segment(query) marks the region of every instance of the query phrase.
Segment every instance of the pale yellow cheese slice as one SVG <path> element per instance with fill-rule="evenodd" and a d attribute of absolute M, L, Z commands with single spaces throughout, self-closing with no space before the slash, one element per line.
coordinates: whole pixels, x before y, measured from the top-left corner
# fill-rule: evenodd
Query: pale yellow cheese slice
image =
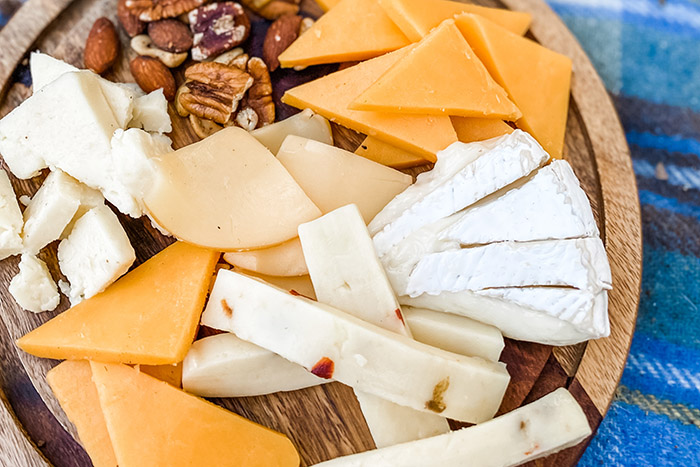
<path fill-rule="evenodd" d="M 272 247 L 260 249 L 237 252 L 226 252 L 223 257 L 225 261 L 234 266 L 250 271 L 254 271 L 261 274 L 276 276 L 299 276 L 309 274 L 304 258 L 299 238 L 295 237 L 294 239 Z"/>

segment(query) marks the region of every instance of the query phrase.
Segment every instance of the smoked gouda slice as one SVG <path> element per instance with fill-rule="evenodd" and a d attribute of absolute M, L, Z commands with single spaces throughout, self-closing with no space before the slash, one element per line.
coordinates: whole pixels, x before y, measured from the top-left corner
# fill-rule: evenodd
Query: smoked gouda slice
<path fill-rule="evenodd" d="M 572 62 L 568 57 L 547 49 L 528 39 L 518 36 L 490 21 L 476 15 L 464 14 L 457 17 L 455 21 L 467 41 L 493 77 L 508 93 L 510 97 L 522 112 L 523 117 L 515 123 L 520 128 L 530 133 L 552 157 L 558 158 L 562 157 L 568 109 L 572 68 Z"/>
<path fill-rule="evenodd" d="M 376 162 L 396 169 L 400 169 L 427 164 L 429 161 L 422 157 L 382 141 L 374 137 L 368 136 L 355 151 L 356 154 Z"/>
<path fill-rule="evenodd" d="M 154 466 L 170 466 L 298 467 L 300 460 L 294 446 L 285 436 L 183 391 L 127 366 L 91 362 L 93 378 L 119 467 Z"/>
<path fill-rule="evenodd" d="M 197 247 L 181 242 L 176 242 L 118 280 L 103 292 L 76 305 L 19 339 L 16 344 L 23 350 L 33 355 L 44 358 L 78 360 L 87 359 L 108 362 L 154 365 L 179 363 L 183 360 L 195 336 L 196 329 L 218 258 L 219 253 Z"/>
<path fill-rule="evenodd" d="M 435 153 L 458 140 L 448 116 L 422 115 L 407 115 L 379 112 L 349 110 L 348 105 L 409 51 L 409 48 L 404 48 L 331 74 L 289 90 L 283 95 L 282 102 L 301 109 L 309 108 L 331 120 L 356 131 L 380 138 L 388 143 L 422 156 L 432 162 L 436 161 Z"/>
<path fill-rule="evenodd" d="M 500 119 L 490 119 L 462 117 L 452 117 L 451 120 L 460 142 L 468 143 L 482 141 L 514 132 L 512 127 Z"/>
<path fill-rule="evenodd" d="M 531 16 L 527 13 L 496 8 L 490 8 L 461 2 L 442 0 L 378 0 L 380 5 L 392 20 L 411 41 L 418 41 L 445 20 L 465 12 L 476 14 L 486 18 L 517 35 L 523 35 L 529 28 L 531 21 Z M 330 0 L 324 0 L 327 4 Z"/>
<path fill-rule="evenodd" d="M 523 115 L 509 99 L 503 88 L 496 83 L 466 42 L 453 20 L 447 20 L 428 35 L 349 105 L 352 110 L 371 110 L 387 112 L 498 118 L 514 121 Z"/>
<path fill-rule="evenodd" d="M 322 16 L 318 21 L 287 48 L 278 58 L 282 67 L 304 66 L 329 63 L 366 60 L 400 48 L 410 44 L 410 42 L 379 5 L 376 0 L 342 0 L 330 11 Z"/>

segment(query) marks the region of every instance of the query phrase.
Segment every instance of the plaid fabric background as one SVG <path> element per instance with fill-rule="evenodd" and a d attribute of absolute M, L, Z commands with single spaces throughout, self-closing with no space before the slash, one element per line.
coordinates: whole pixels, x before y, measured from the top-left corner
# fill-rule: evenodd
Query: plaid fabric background
<path fill-rule="evenodd" d="M 632 154 L 642 208 L 644 243 L 644 270 L 639 317 L 630 355 L 615 401 L 581 462 L 582 466 L 650 466 L 669 465 L 700 466 L 700 0 L 548 0 L 576 35 L 592 59 L 612 96 L 623 123 Z M 20 4 L 20 0 L 0 0 L 0 28 Z"/>

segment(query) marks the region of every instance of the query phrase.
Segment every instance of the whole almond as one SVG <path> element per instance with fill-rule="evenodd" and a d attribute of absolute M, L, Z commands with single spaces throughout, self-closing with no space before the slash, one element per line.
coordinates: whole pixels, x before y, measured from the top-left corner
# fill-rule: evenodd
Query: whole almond
<path fill-rule="evenodd" d="M 102 17 L 96 20 L 91 29 L 86 42 L 84 53 L 84 63 L 85 67 L 99 74 L 103 73 L 111 67 L 117 60 L 120 48 L 120 42 L 114 25 L 108 18 Z"/>
<path fill-rule="evenodd" d="M 148 34 L 151 38 L 156 46 L 161 49 L 169 52 L 180 53 L 188 51 L 193 46 L 193 39 L 189 27 L 176 19 L 166 19 L 148 23 Z"/>
<path fill-rule="evenodd" d="M 123 28 L 130 37 L 133 37 L 142 33 L 146 27 L 146 23 L 142 21 L 133 13 L 130 10 L 126 5 L 127 0 L 118 0 L 117 9 L 117 16 Z"/>
<path fill-rule="evenodd" d="M 268 67 L 270 72 L 275 71 L 279 66 L 278 56 L 295 41 L 298 36 L 302 17 L 298 15 L 284 15 L 273 22 L 266 34 L 263 44 L 263 58 Z"/>
<path fill-rule="evenodd" d="M 174 77 L 168 68 L 156 58 L 139 56 L 130 61 L 130 71 L 137 83 L 143 91 L 149 93 L 155 90 L 162 88 L 165 96 L 168 101 L 173 101 L 176 91 L 176 87 Z"/>

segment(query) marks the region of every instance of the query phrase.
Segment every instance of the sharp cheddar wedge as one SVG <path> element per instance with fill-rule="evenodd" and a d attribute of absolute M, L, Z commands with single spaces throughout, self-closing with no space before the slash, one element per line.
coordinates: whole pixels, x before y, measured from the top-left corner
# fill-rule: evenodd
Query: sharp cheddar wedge
<path fill-rule="evenodd" d="M 355 151 L 356 154 L 376 162 L 396 169 L 400 169 L 422 165 L 429 163 L 425 158 L 385 142 L 372 136 L 368 136 Z"/>
<path fill-rule="evenodd" d="M 458 138 L 460 142 L 469 143 L 471 142 L 482 141 L 512 133 L 514 129 L 502 120 L 497 119 L 466 117 L 451 117 L 452 123 Z"/>

